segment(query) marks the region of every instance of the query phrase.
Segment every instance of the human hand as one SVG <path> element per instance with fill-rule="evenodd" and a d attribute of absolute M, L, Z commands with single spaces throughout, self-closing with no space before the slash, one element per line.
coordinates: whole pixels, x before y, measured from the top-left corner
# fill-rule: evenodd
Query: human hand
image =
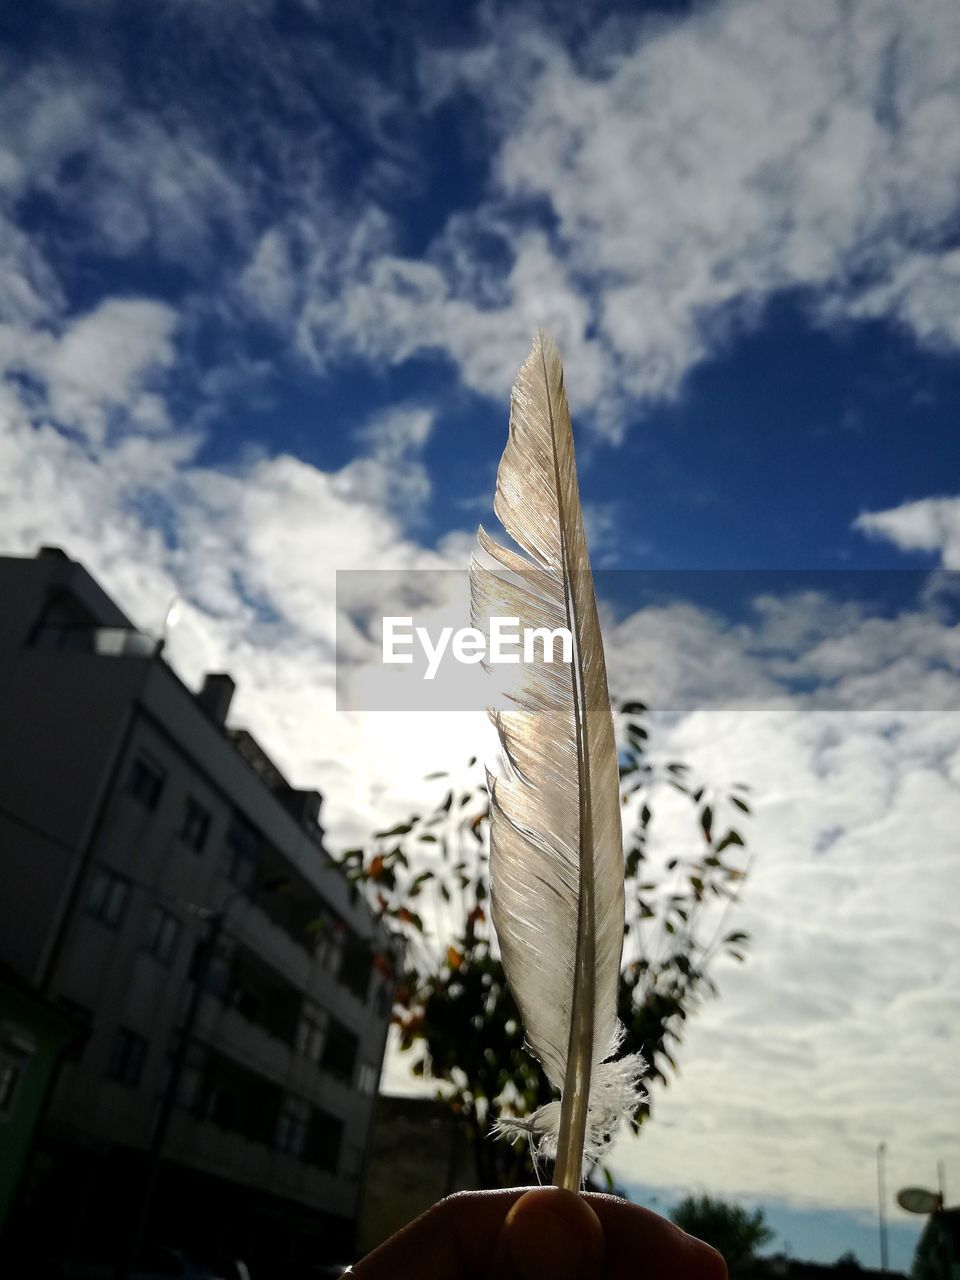
<path fill-rule="evenodd" d="M 726 1267 L 719 1253 L 650 1211 L 612 1196 L 593 1194 L 579 1195 L 554 1188 L 462 1193 L 441 1201 L 353 1267 L 354 1280 L 640 1280 L 661 1280 L 726 1280 Z"/>

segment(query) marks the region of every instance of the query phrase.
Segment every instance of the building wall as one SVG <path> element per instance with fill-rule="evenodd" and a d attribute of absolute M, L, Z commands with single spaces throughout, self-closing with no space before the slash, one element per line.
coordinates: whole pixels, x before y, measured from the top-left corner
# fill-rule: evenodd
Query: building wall
<path fill-rule="evenodd" d="M 432 1098 L 384 1095 L 379 1099 L 375 1118 L 358 1237 L 357 1256 L 364 1256 L 439 1200 L 458 1191 L 478 1188 L 476 1165 L 470 1141 L 449 1106 Z"/>
<path fill-rule="evenodd" d="M 68 648 L 25 645 L 33 624 L 12 615 L 39 611 L 45 598 L 36 583 L 76 592 L 91 619 L 114 626 L 125 619 L 77 566 L 56 560 L 0 561 L 5 620 L 0 632 L 0 853 L 4 890 L 0 903 L 0 957 L 90 1028 L 82 1053 L 66 1062 L 51 1104 L 46 1133 L 56 1144 L 146 1151 L 197 972 L 199 949 L 216 913 L 224 912 L 221 945 L 205 979 L 183 1087 L 195 1090 L 174 1110 L 164 1157 L 183 1166 L 347 1219 L 354 1217 L 390 1008 L 390 993 L 375 968 L 359 993 L 365 951 L 382 950 L 387 942 L 323 847 L 320 830 L 242 758 L 218 723 L 157 655 L 95 652 L 72 640 Z M 317 1062 L 308 1057 L 302 1013 L 310 1007 L 327 1027 Z M 202 848 L 194 848 L 184 823 L 191 805 L 209 816 Z M 237 829 L 253 844 L 252 880 L 242 880 L 247 861 L 236 861 Z M 138 1039 L 136 1071 L 118 1071 L 118 1047 Z M 156 946 L 157 911 L 168 914 L 175 937 L 170 946 Z M 122 886 L 113 908 L 104 909 L 105 876 Z M 244 1125 L 236 1116 L 256 1097 L 256 1125 Z M 155 796 L 143 783 L 144 767 L 163 778 Z M 341 1147 L 333 1159 L 338 1123 L 342 1125 Z M 350 1068 L 351 1036 L 358 1046 Z"/>

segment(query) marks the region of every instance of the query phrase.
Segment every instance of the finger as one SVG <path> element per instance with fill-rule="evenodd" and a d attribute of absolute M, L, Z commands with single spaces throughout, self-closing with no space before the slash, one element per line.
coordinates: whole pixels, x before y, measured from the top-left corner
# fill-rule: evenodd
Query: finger
<path fill-rule="evenodd" d="M 673 1280 L 727 1280 L 726 1266 L 721 1255 L 708 1245 L 688 1235 L 672 1223 L 649 1210 L 612 1196 L 591 1193 L 583 1197 L 599 1219 L 605 1240 L 606 1264 L 605 1280 L 633 1280 L 640 1277 L 667 1275 Z"/>
<path fill-rule="evenodd" d="M 603 1280 L 604 1241 L 602 1227 L 596 1214 L 580 1195 L 553 1187 L 545 1187 L 526 1192 L 510 1208 L 499 1235 L 489 1275 L 492 1280 L 574 1280 Z"/>
<path fill-rule="evenodd" d="M 354 1266 L 355 1280 L 482 1280 L 505 1219 L 514 1202 L 522 1197 L 525 1189 L 474 1193 L 459 1193 L 437 1204 Z"/>

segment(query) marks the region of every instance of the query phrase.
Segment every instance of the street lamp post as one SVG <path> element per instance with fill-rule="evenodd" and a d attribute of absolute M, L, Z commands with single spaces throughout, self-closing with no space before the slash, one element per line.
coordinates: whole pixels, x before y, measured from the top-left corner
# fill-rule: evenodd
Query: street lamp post
<path fill-rule="evenodd" d="M 239 888 L 229 895 L 219 910 L 208 915 L 209 927 L 197 956 L 192 990 L 161 1102 L 147 1158 L 147 1169 L 142 1193 L 127 1251 L 122 1257 L 116 1273 L 116 1280 L 127 1280 L 141 1247 L 149 1218 L 171 1115 L 177 1098 L 181 1079 L 209 972 L 229 909 L 246 890 Z M 275 892 L 289 884 L 287 877 L 275 877 L 258 886 L 263 892 Z"/>
<path fill-rule="evenodd" d="M 881 1271 L 886 1272 L 888 1267 L 886 1216 L 885 1164 L 886 1142 L 879 1142 L 877 1149 L 878 1210 L 880 1249 Z"/>

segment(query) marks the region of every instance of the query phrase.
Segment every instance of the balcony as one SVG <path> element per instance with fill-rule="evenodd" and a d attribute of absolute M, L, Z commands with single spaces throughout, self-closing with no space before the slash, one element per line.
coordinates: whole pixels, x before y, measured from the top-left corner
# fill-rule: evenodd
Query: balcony
<path fill-rule="evenodd" d="M 312 1166 L 293 1156 L 282 1153 L 265 1143 L 221 1127 L 210 1120 L 197 1118 L 184 1111 L 177 1111 L 171 1119 L 166 1150 L 167 1157 L 215 1175 L 250 1186 L 269 1190 L 273 1194 L 333 1213 L 350 1216 L 355 1212 L 358 1184 Z"/>
<path fill-rule="evenodd" d="M 114 657 L 154 657 L 159 651 L 158 637 L 131 628 L 92 626 L 88 624 L 44 620 L 37 628 L 31 639 L 32 648 L 85 653 Z"/>
<path fill-rule="evenodd" d="M 279 1081 L 286 1077 L 290 1069 L 293 1052 L 290 1044 L 243 1015 L 238 1010 L 221 1003 L 211 992 L 202 1002 L 197 1017 L 195 1037 L 199 1040 L 253 1071 Z"/>

